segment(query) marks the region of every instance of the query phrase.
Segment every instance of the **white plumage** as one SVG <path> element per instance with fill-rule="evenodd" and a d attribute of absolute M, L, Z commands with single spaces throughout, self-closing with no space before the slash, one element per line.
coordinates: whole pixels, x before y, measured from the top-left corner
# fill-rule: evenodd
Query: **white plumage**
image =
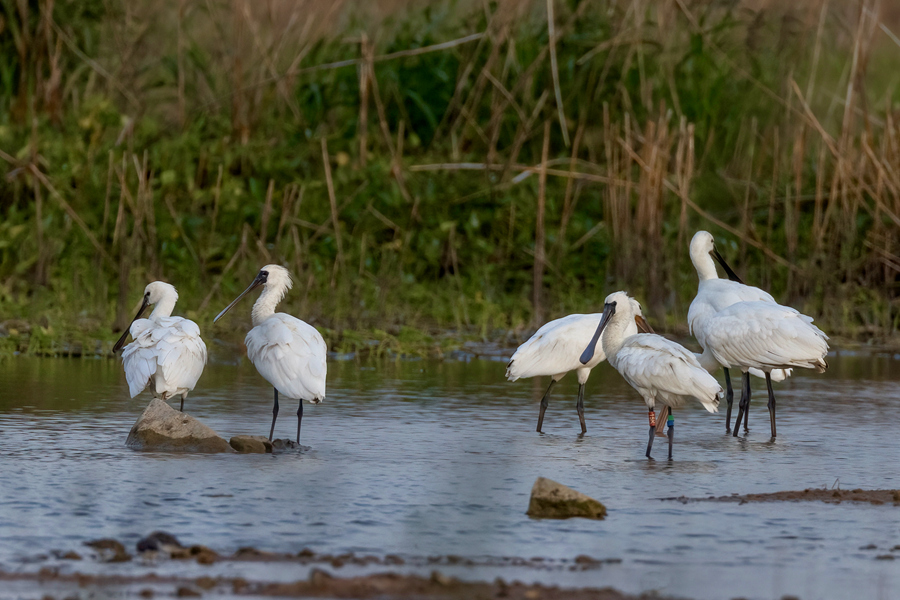
<path fill-rule="evenodd" d="M 752 301 L 776 304 L 772 296 L 760 288 L 743 284 L 742 282 L 719 278 L 713 258 L 719 261 L 728 274 L 737 279 L 716 249 L 713 236 L 708 232 L 700 230 L 694 235 L 690 244 L 690 256 L 699 278 L 698 292 L 690 306 L 688 314 L 689 331 L 697 339 L 704 351 L 700 359 L 702 365 L 712 374 L 722 365 L 716 359 L 708 337 L 710 333 L 710 319 L 718 312 L 736 303 Z M 725 370 L 727 386 L 727 399 L 726 429 L 731 432 L 731 411 L 733 399 L 730 376 L 726 365 Z M 791 369 L 775 369 L 770 374 L 772 381 L 782 381 L 791 375 Z M 747 372 L 756 377 L 765 378 L 766 374 L 759 369 L 751 368 Z M 744 381 L 743 389 L 749 389 L 749 381 Z"/>
<path fill-rule="evenodd" d="M 705 231 L 698 231 L 691 241 L 690 254 L 699 278 L 698 293 L 691 305 L 688 316 L 689 328 L 704 349 L 703 361 L 707 366 L 717 363 L 726 368 L 740 368 L 744 374 L 741 401 L 734 433 L 736 437 L 742 418 L 746 418 L 750 397 L 749 373 L 766 379 L 769 396 L 769 409 L 772 438 L 776 435 L 774 394 L 771 385 L 771 381 L 781 381 L 790 375 L 792 367 L 813 368 L 823 372 L 827 366 L 824 360 L 827 351 L 827 336 L 812 323 L 812 319 L 791 308 L 777 304 L 770 294 L 758 288 L 718 278 L 713 256 L 732 277 L 732 272 L 716 249 L 712 235 Z M 729 431 L 732 399 L 729 388 L 727 423 Z"/>
<path fill-rule="evenodd" d="M 542 399 L 537 431 L 541 432 L 544 413 L 547 407 L 551 388 L 568 373 L 572 371 L 576 372 L 579 385 L 578 398 L 576 408 L 582 427 L 582 433 L 587 433 L 583 413 L 583 397 L 585 384 L 589 377 L 591 370 L 606 359 L 602 346 L 598 345 L 591 360 L 583 365 L 579 359 L 601 321 L 602 313 L 594 314 L 574 314 L 548 322 L 538 329 L 528 340 L 518 347 L 507 366 L 506 376 L 509 381 L 540 376 L 551 376 L 550 386 Z M 639 304 L 632 299 L 636 308 L 636 315 L 641 316 Z M 636 324 L 632 323 L 630 333 L 637 333 Z"/>
<path fill-rule="evenodd" d="M 764 302 L 739 302 L 719 311 L 709 319 L 707 337 L 712 353 L 718 362 L 727 368 L 757 369 L 765 373 L 778 369 L 793 368 L 811 368 L 823 373 L 828 366 L 824 359 L 828 351 L 827 335 L 813 324 L 813 319 L 792 308 Z"/>
<path fill-rule="evenodd" d="M 290 275 L 286 268 L 277 265 L 264 266 L 249 287 L 216 317 L 216 321 L 254 288 L 263 285 L 264 289 L 252 309 L 253 328 L 249 331 L 245 339 L 248 356 L 258 371 L 275 389 L 272 426 L 269 438 L 273 436 L 275 423 L 279 409 L 278 400 L 279 393 L 288 398 L 299 400 L 297 436 L 298 445 L 301 426 L 304 400 L 316 405 L 325 399 L 327 366 L 326 361 L 327 349 L 324 339 L 314 327 L 288 314 L 274 312 L 277 305 L 292 286 Z"/>
<path fill-rule="evenodd" d="M 609 362 L 642 397 L 649 410 L 650 422 L 650 437 L 646 454 L 649 459 L 656 425 L 655 410 L 657 403 L 672 408 L 680 406 L 691 398 L 698 400 L 708 412 L 716 412 L 719 400 L 724 394 L 720 385 L 700 364 L 696 356 L 681 345 L 655 334 L 647 333 L 629 334 L 630 327 L 634 322 L 634 311 L 631 300 L 625 292 L 616 292 L 607 296 L 603 316 L 596 333 L 580 359 L 586 362 L 594 351 L 594 347 L 600 339 Z M 673 436 L 673 426 L 669 426 L 669 458 L 671 459 Z"/>
<path fill-rule="evenodd" d="M 718 382 L 700 364 L 695 355 L 679 344 L 656 334 L 636 334 L 625 339 L 616 354 L 610 357 L 609 362 L 644 399 L 649 409 L 654 409 L 657 403 L 673 408 L 681 406 L 692 397 L 698 400 L 707 411 L 714 413 L 718 411 L 718 396 L 724 393 Z"/>
<path fill-rule="evenodd" d="M 326 367 L 326 345 L 324 339 L 314 327 L 290 315 L 282 313 L 275 313 L 251 329 L 245 339 L 248 356 L 261 375 L 283 395 L 290 399 L 304 400 L 316 404 L 325 399 Z"/>
<path fill-rule="evenodd" d="M 119 351 L 129 332 L 135 340 L 123 348 L 122 359 L 131 397 L 137 396 L 149 385 L 154 396 L 165 400 L 180 395 L 182 411 L 184 400 L 197 383 L 207 361 L 207 347 L 201 338 L 198 324 L 184 318 L 170 316 L 178 297 L 175 287 L 163 282 L 154 282 L 146 286 L 141 308 L 130 326 L 114 347 L 114 351 Z M 138 318 L 150 304 L 156 307 L 147 319 Z"/>

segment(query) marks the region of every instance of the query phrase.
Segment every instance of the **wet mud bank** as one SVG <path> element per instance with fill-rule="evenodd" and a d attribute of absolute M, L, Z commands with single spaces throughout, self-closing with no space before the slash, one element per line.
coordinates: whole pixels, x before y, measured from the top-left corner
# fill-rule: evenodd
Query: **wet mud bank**
<path fill-rule="evenodd" d="M 712 496 L 705 498 L 694 498 L 683 496 L 677 497 L 663 498 L 664 501 L 676 501 L 685 504 L 695 502 L 734 502 L 742 504 L 752 502 L 823 502 L 832 504 L 851 503 L 862 503 L 874 505 L 890 504 L 896 506 L 900 506 L 900 490 L 872 490 L 856 489 L 850 490 L 815 488 L 811 488 L 800 491 L 781 491 L 772 493 L 754 494 L 735 494 L 727 496 Z"/>

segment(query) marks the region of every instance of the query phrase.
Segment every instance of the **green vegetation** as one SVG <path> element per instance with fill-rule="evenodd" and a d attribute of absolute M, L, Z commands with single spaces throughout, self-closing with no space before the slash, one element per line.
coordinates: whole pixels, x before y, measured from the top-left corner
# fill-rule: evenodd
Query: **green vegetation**
<path fill-rule="evenodd" d="M 239 341 L 249 322 L 249 304 L 215 327 L 211 318 L 270 261 L 288 265 L 296 281 L 282 308 L 320 327 L 335 350 L 431 353 L 469 339 L 493 339 L 561 314 L 598 310 L 607 292 L 625 288 L 640 299 L 658 328 L 679 332 L 697 283 L 686 248 L 695 229 L 710 229 L 745 280 L 808 312 L 828 331 L 856 338 L 885 338 L 898 329 L 898 274 L 900 270 L 900 131 L 895 112 L 897 42 L 868 1 L 852 7 L 812 0 L 802 6 L 754 9 L 742 3 L 555 0 L 549 28 L 546 2 L 443 2 L 372 8 L 368 2 L 122 1 L 2 0 L 0 22 L 0 148 L 6 171 L 0 189 L 0 352 L 58 353 L 111 341 L 131 317 L 144 285 L 157 278 L 172 282 L 182 294 L 176 312 L 197 320 L 206 336 Z"/>

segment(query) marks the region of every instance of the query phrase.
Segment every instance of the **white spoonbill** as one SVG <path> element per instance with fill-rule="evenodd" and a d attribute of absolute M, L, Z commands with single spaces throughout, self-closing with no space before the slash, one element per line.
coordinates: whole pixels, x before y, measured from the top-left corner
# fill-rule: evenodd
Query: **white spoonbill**
<path fill-rule="evenodd" d="M 576 405 L 576 409 L 581 425 L 582 435 L 587 432 L 583 409 L 584 389 L 591 370 L 606 359 L 602 346 L 598 348 L 589 362 L 583 365 L 579 359 L 600 322 L 602 313 L 594 314 L 574 314 L 546 323 L 515 351 L 507 367 L 506 376 L 509 381 L 540 376 L 551 376 L 550 384 L 541 400 L 539 417 L 536 430 L 541 433 L 545 412 L 548 406 L 550 393 L 556 383 L 571 371 L 575 371 L 578 379 L 579 387 Z M 633 299 L 636 317 L 629 330 L 630 334 L 637 333 L 640 327 L 648 327 L 641 314 L 640 305 Z"/>
<path fill-rule="evenodd" d="M 771 373 L 777 369 L 800 368 L 813 369 L 821 373 L 827 369 L 825 358 L 828 352 L 827 335 L 813 324 L 813 319 L 792 308 L 766 302 L 753 301 L 736 303 L 716 313 L 708 319 L 706 336 L 715 360 L 727 368 L 739 368 L 745 372 L 743 393 L 735 426 L 735 435 L 750 401 L 749 378 L 745 375 L 748 369 L 758 369 L 765 374 L 768 392 L 771 434 L 772 438 L 776 437 L 776 415 Z"/>
<path fill-rule="evenodd" d="M 709 319 L 717 312 L 735 303 L 749 301 L 765 302 L 776 305 L 772 295 L 756 287 L 745 285 L 729 266 L 716 248 L 713 236 L 709 232 L 700 230 L 694 235 L 690 244 L 690 256 L 699 278 L 698 292 L 690 306 L 688 314 L 689 331 L 694 335 L 704 350 L 700 362 L 711 374 L 719 367 L 712 354 L 708 337 Z M 726 384 L 726 430 L 731 433 L 731 416 L 733 401 L 733 392 L 729 370 L 726 365 L 724 369 Z M 745 372 L 741 390 L 749 390 L 749 374 L 762 378 L 766 376 L 761 370 L 751 369 Z M 781 381 L 790 376 L 790 370 L 775 369 L 770 374 L 772 381 Z M 719 279 L 713 258 L 721 265 L 729 279 Z M 745 430 L 747 424 L 745 411 Z M 736 425 L 735 436 L 738 429 Z"/>
<path fill-rule="evenodd" d="M 324 339 L 314 327 L 288 314 L 275 312 L 275 308 L 292 286 L 290 274 L 284 267 L 272 264 L 263 267 L 248 288 L 215 317 L 216 322 L 246 295 L 261 284 L 264 289 L 252 308 L 252 321 L 254 326 L 244 338 L 248 356 L 258 371 L 274 388 L 274 401 L 273 416 L 269 439 L 273 437 L 275 424 L 279 410 L 278 397 L 280 393 L 290 399 L 299 400 L 297 431 L 297 444 L 299 442 L 304 400 L 316 405 L 325 399 L 326 389 L 326 345 Z"/>
<path fill-rule="evenodd" d="M 200 331 L 196 323 L 184 318 L 170 316 L 178 298 L 177 290 L 168 283 L 157 281 L 146 285 L 141 306 L 132 322 L 113 347 L 114 354 L 122 348 L 130 332 L 134 340 L 126 346 L 122 354 L 125 372 L 131 397 L 135 397 L 150 385 L 154 397 L 159 397 L 165 401 L 177 395 L 181 396 L 181 412 L 188 393 L 195 387 L 207 361 L 207 348 L 200 336 Z M 149 305 L 155 306 L 147 319 L 140 318 Z"/>
<path fill-rule="evenodd" d="M 668 425 L 669 457 L 671 461 L 674 436 L 674 421 L 671 410 L 694 397 L 710 412 L 717 412 L 719 399 L 724 393 L 720 385 L 699 363 L 695 355 L 682 346 L 659 335 L 648 333 L 629 334 L 629 329 L 634 320 L 634 313 L 630 297 L 624 292 L 616 292 L 606 297 L 603 315 L 596 331 L 581 357 L 581 363 L 586 364 L 593 357 L 597 343 L 602 339 L 602 345 L 608 361 L 643 398 L 649 410 L 650 429 L 646 455 L 649 459 L 656 428 L 655 407 L 657 403 L 669 407 Z"/>

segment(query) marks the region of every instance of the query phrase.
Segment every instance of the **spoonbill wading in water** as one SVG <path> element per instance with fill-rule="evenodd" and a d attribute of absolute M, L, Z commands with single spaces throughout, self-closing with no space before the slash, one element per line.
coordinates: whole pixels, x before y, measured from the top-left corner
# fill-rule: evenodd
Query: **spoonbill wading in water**
<path fill-rule="evenodd" d="M 288 270 L 278 265 L 267 265 L 262 268 L 248 288 L 215 317 L 214 322 L 218 320 L 253 289 L 263 285 L 263 290 L 252 309 L 252 321 L 254 326 L 244 338 L 248 356 L 258 371 L 274 388 L 274 401 L 273 416 L 269 439 L 273 437 L 275 424 L 279 410 L 279 392 L 288 398 L 299 401 L 297 429 L 297 443 L 299 443 L 303 412 L 303 400 L 316 405 L 325 399 L 326 389 L 326 345 L 324 339 L 314 327 L 288 314 L 275 312 L 276 307 L 293 284 Z"/>
<path fill-rule="evenodd" d="M 669 457 L 671 461 L 674 436 L 674 421 L 672 410 L 694 397 L 710 412 L 717 412 L 719 399 L 724 393 L 720 385 L 700 364 L 695 355 L 682 346 L 659 335 L 650 333 L 628 334 L 635 319 L 631 298 L 624 292 L 615 292 L 606 298 L 602 317 L 597 329 L 580 359 L 583 365 L 589 363 L 595 353 L 596 346 L 600 340 L 608 361 L 643 398 L 649 410 L 649 438 L 646 454 L 647 458 L 652 458 L 650 454 L 656 430 L 655 407 L 657 403 L 669 407 L 668 425 Z"/>
<path fill-rule="evenodd" d="M 697 272 L 699 281 L 697 294 L 690 306 L 688 314 L 688 323 L 691 334 L 695 336 L 705 352 L 699 357 L 702 366 L 712 373 L 718 369 L 720 364 L 715 358 L 711 338 L 711 318 L 719 311 L 739 302 L 760 302 L 778 306 L 771 295 L 756 287 L 745 285 L 729 266 L 716 248 L 713 236 L 709 232 L 700 230 L 694 235 L 690 244 L 690 257 Z M 768 375 L 759 369 L 752 368 L 743 372 L 741 405 L 744 406 L 744 428 L 748 430 L 747 417 L 749 405 L 750 384 L 749 379 L 750 374 L 760 378 L 767 377 L 776 382 L 786 379 L 791 373 L 791 369 L 773 369 Z M 726 383 L 726 430 L 731 433 L 731 416 L 733 401 L 733 390 L 728 366 L 723 364 Z M 729 279 L 719 279 L 713 259 L 719 262 Z M 736 436 L 741 420 L 735 426 L 734 435 Z M 744 395 L 748 396 L 745 403 L 743 399 Z"/>
<path fill-rule="evenodd" d="M 126 377 L 131 397 L 135 397 L 150 385 L 154 397 L 159 397 L 165 401 L 177 395 L 181 396 L 181 412 L 188 393 L 195 387 L 207 361 L 207 348 L 200 336 L 199 327 L 193 321 L 180 317 L 170 316 L 178 298 L 177 290 L 170 284 L 158 281 L 148 284 L 145 288 L 141 306 L 130 325 L 112 348 L 116 354 L 123 346 L 130 332 L 134 340 L 124 348 L 122 355 Z M 154 309 L 146 320 L 140 317 L 149 305 L 154 305 Z"/>
<path fill-rule="evenodd" d="M 540 376 L 551 376 L 551 382 L 540 402 L 540 410 L 536 431 L 540 433 L 552 388 L 569 372 L 576 371 L 579 385 L 576 407 L 581 426 L 581 435 L 587 432 L 583 409 L 584 389 L 591 370 L 606 359 L 602 346 L 598 346 L 592 358 L 584 365 L 579 359 L 603 315 L 598 314 L 574 314 L 546 323 L 515 351 L 507 367 L 506 376 L 509 381 Z M 628 329 L 629 336 L 640 331 L 651 332 L 641 313 L 640 306 L 635 299 L 631 299 L 635 310 L 635 319 Z"/>

